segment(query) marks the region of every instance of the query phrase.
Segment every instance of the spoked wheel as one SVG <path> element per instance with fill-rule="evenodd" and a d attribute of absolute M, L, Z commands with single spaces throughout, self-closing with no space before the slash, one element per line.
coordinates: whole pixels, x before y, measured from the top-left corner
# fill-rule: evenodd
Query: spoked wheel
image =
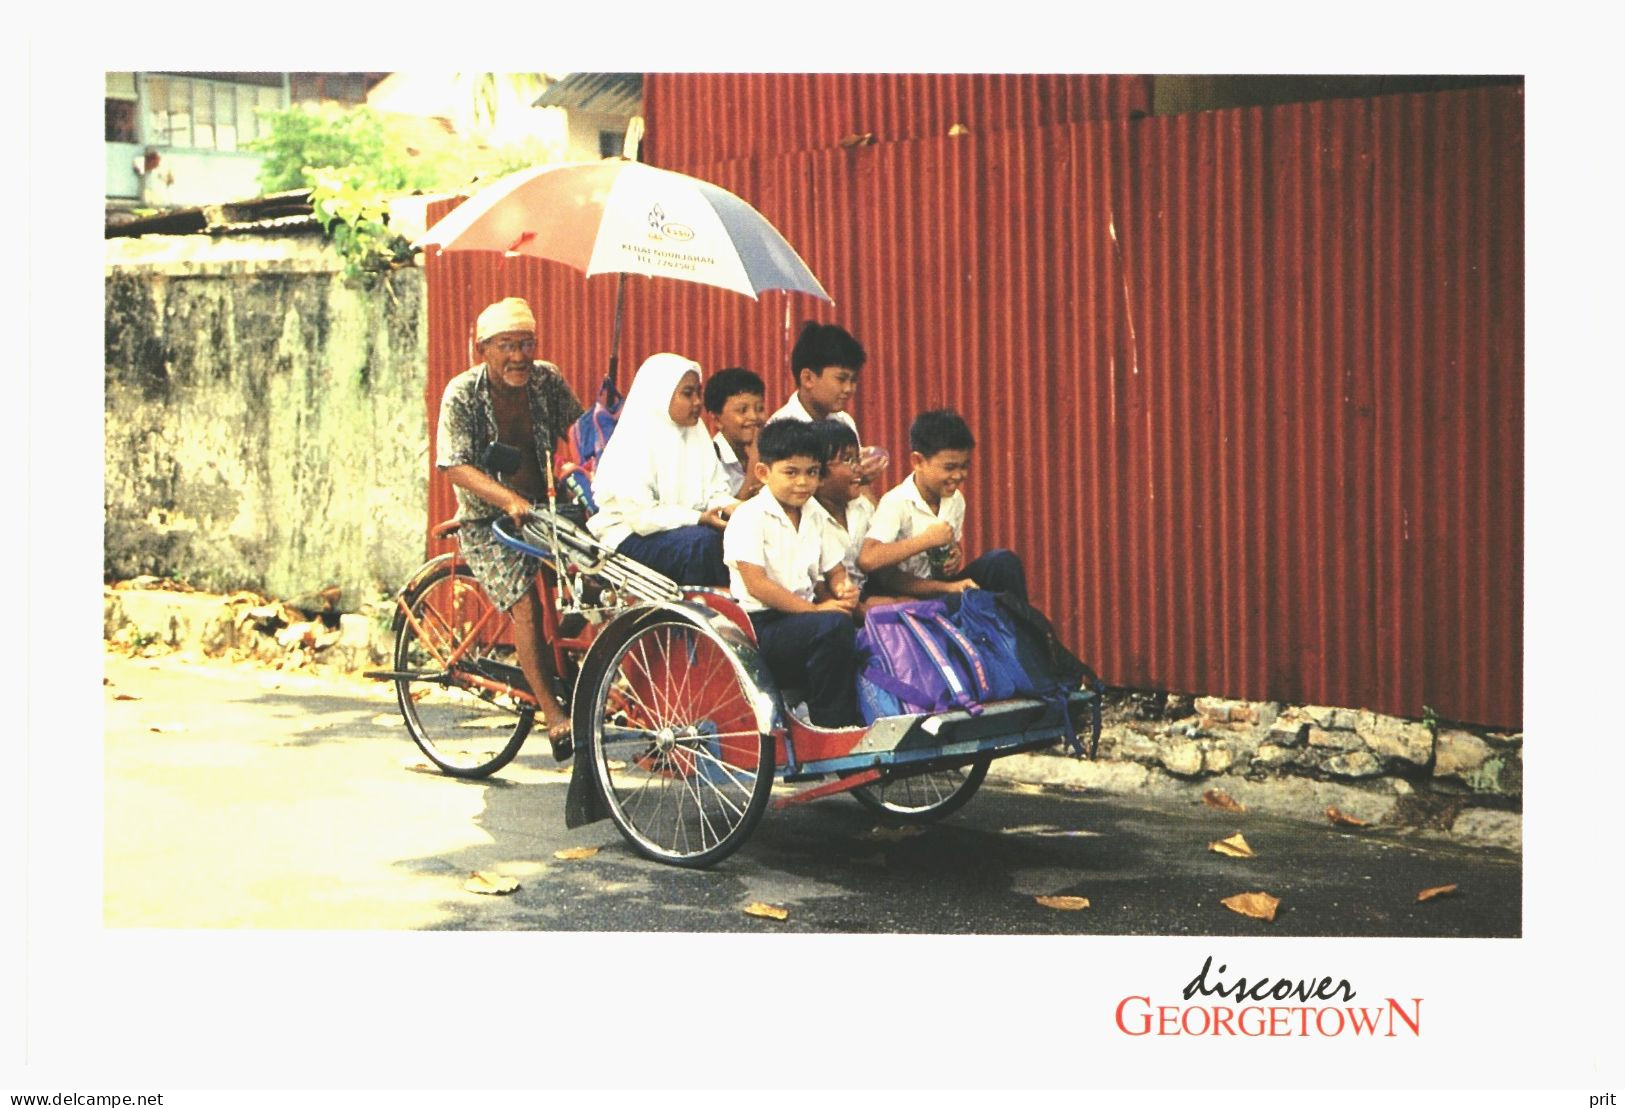
<path fill-rule="evenodd" d="M 611 817 L 629 843 L 646 858 L 696 869 L 711 865 L 735 851 L 761 818 L 770 794 L 774 769 L 773 736 L 761 732 L 750 700 L 754 686 L 736 654 L 725 642 L 676 614 L 658 614 L 639 627 L 610 655 L 588 703 L 577 704 L 590 721 L 592 763 Z"/>
<path fill-rule="evenodd" d="M 924 823 L 941 819 L 961 808 L 976 792 L 987 774 L 991 758 L 984 757 L 968 765 L 932 771 L 854 788 L 851 795 L 861 804 L 892 823 Z"/>
<path fill-rule="evenodd" d="M 406 599 L 407 616 L 398 616 L 393 664 L 397 677 L 395 681 L 398 704 L 415 743 L 448 776 L 480 779 L 494 773 L 515 758 L 533 723 L 533 708 L 520 705 L 500 689 L 504 686 L 523 685 L 511 639 L 511 618 L 492 604 L 465 565 L 445 565 L 431 574 Z"/>

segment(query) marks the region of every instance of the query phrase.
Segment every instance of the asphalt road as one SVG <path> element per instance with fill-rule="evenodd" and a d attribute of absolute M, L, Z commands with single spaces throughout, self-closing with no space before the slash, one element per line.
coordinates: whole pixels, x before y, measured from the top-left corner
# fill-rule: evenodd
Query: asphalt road
<path fill-rule="evenodd" d="M 686 871 L 641 860 L 608 821 L 566 832 L 561 815 L 567 775 L 536 740 L 494 780 L 469 784 L 425 772 L 383 686 L 348 677 L 320 677 L 175 658 L 144 660 L 108 654 L 104 689 L 106 757 L 105 921 L 109 926 L 844 933 L 1516 937 L 1521 929 L 1521 869 L 1517 855 L 1385 833 L 1305 824 L 1181 803 L 1176 806 L 990 780 L 969 805 L 943 823 L 910 834 L 882 828 L 848 796 L 770 812 L 740 851 L 711 871 Z M 1253 890 L 1279 898 L 1272 923 L 1236 914 L 1220 901 Z M 475 871 L 512 877 L 520 886 L 506 896 L 466 892 L 464 884 Z M 1256 856 L 1224 857 L 1208 845 L 1240 831 Z M 1088 908 L 1063 911 L 1037 902 L 1042 895 L 1086 898 Z M 785 909 L 783 921 L 745 914 L 753 902 Z M 1419 903 L 1419 891 L 1448 884 L 1456 892 Z M 587 858 L 561 859 L 555 851 L 597 847 Z"/>

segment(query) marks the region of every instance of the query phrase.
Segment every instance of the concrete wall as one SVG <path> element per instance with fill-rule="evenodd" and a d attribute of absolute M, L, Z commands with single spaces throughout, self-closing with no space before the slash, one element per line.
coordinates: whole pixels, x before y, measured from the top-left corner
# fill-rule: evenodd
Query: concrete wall
<path fill-rule="evenodd" d="M 343 607 L 349 610 L 397 586 L 422 557 L 426 505 L 425 302 L 421 270 L 398 271 L 370 292 L 345 284 L 336 258 L 319 238 L 182 237 L 108 240 L 105 273 L 105 573 L 112 579 L 152 573 L 219 590 L 248 588 L 287 600 L 334 583 L 344 588 Z"/>

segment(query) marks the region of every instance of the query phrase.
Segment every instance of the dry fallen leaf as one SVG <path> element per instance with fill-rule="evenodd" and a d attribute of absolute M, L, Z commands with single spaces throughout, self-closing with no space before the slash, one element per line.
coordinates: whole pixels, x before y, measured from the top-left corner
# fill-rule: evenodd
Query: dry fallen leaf
<path fill-rule="evenodd" d="M 1224 899 L 1220 902 L 1232 911 L 1247 916 L 1268 921 L 1274 920 L 1279 900 L 1263 891 L 1238 894 Z"/>
<path fill-rule="evenodd" d="M 1325 811 L 1325 815 L 1332 823 L 1346 826 L 1362 828 L 1371 826 L 1370 822 L 1344 813 L 1334 806 L 1330 806 Z"/>
<path fill-rule="evenodd" d="M 186 729 L 184 725 L 173 723 L 164 723 L 150 726 L 149 731 L 155 733 L 176 733 L 184 731 Z"/>
<path fill-rule="evenodd" d="M 137 696 L 125 693 L 119 693 L 114 696 L 115 701 L 134 701 L 142 699 Z"/>
<path fill-rule="evenodd" d="M 1245 804 L 1237 801 L 1226 793 L 1216 789 L 1210 789 L 1203 793 L 1202 800 L 1206 805 L 1220 810 L 1232 812 L 1243 812 L 1247 810 Z"/>
<path fill-rule="evenodd" d="M 554 857 L 563 860 L 576 860 L 588 858 L 598 854 L 600 847 L 578 847 L 558 850 L 554 852 Z"/>
<path fill-rule="evenodd" d="M 1241 833 L 1238 832 L 1227 838 L 1209 843 L 1209 849 L 1214 852 L 1231 857 L 1246 858 L 1255 857 L 1255 853 L 1246 841 Z"/>
<path fill-rule="evenodd" d="M 1453 884 L 1428 888 L 1420 891 L 1417 897 L 1418 902 L 1424 902 L 1438 897 L 1452 895 L 1457 891 L 1459 885 Z"/>
<path fill-rule="evenodd" d="M 510 893 L 521 887 L 516 879 L 502 875 L 485 871 L 474 871 L 463 886 L 466 891 L 483 894 L 501 895 Z"/>
<path fill-rule="evenodd" d="M 1042 906 L 1057 910 L 1073 911 L 1086 909 L 1090 907 L 1090 902 L 1087 898 L 1074 896 L 1035 896 L 1036 903 Z"/>
<path fill-rule="evenodd" d="M 758 902 L 754 902 L 743 909 L 744 913 L 753 916 L 782 921 L 787 919 L 789 914 L 786 909 Z"/>

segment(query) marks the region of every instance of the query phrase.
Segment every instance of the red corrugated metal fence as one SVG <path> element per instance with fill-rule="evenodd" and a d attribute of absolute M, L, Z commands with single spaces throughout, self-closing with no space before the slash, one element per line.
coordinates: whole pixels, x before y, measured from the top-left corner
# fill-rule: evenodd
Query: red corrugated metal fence
<path fill-rule="evenodd" d="M 741 194 L 777 224 L 826 285 L 835 307 L 771 292 L 760 301 L 672 282 L 629 281 L 624 374 L 654 350 L 677 349 L 712 369 L 745 363 L 764 375 L 774 407 L 790 393 L 787 325 L 812 316 L 848 326 L 871 354 L 854 409 L 865 437 L 893 450 L 892 479 L 905 473 L 907 423 L 920 409 L 949 403 L 967 415 L 981 443 L 970 487 L 972 546 L 1012 545 L 1027 557 L 1037 601 L 1111 684 L 1349 706 L 1517 727 L 1522 715 L 1522 89 L 1508 87 L 1139 119 L 1075 119 L 1007 112 L 1010 123 L 857 147 L 773 148 L 762 155 L 714 161 L 720 118 L 686 144 L 662 112 L 676 89 L 657 74 L 647 84 L 651 143 L 664 165 L 711 179 Z M 526 295 L 538 310 L 544 349 L 587 400 L 607 364 L 614 277 L 591 280 L 548 262 L 430 258 L 431 414 L 447 378 L 468 364 L 467 333 L 478 308 L 501 295 Z M 745 136 L 811 133 L 761 122 L 784 107 L 782 85 L 759 107 L 748 78 L 716 77 Z M 897 78 L 877 78 L 876 104 L 872 131 L 897 112 Z M 430 494 L 436 519 L 450 513 L 450 494 L 437 478 Z M 684 101 L 705 97 L 706 76 L 680 80 Z M 930 83 L 921 103 L 945 103 L 944 84 Z"/>

